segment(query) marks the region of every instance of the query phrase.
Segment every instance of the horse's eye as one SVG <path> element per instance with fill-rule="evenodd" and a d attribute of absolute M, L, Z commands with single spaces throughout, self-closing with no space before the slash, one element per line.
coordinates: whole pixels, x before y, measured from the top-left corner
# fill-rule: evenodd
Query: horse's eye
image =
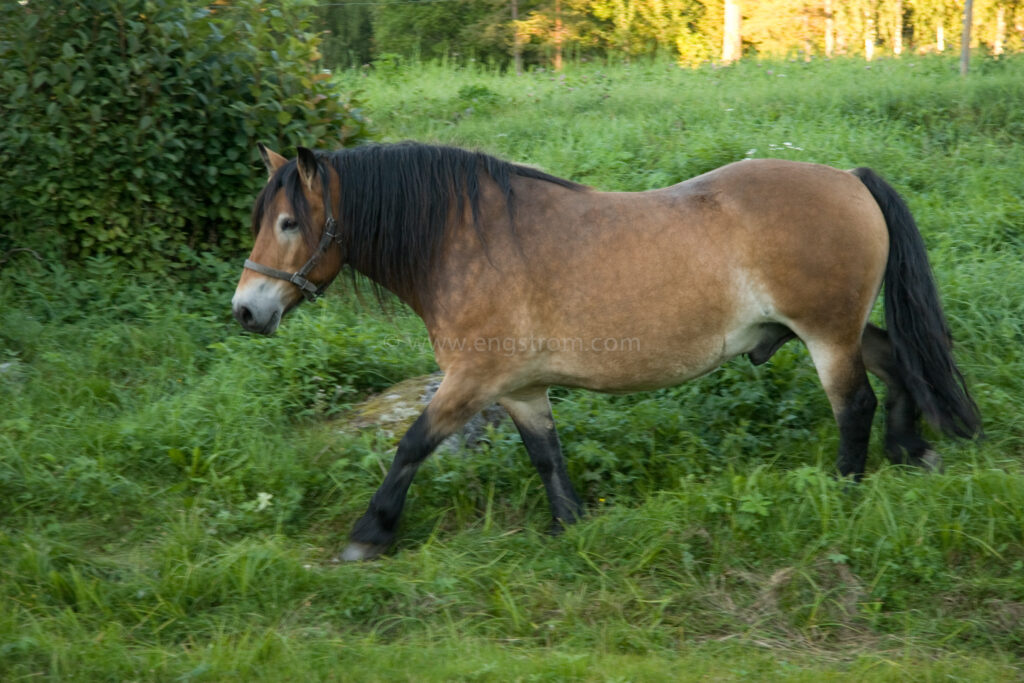
<path fill-rule="evenodd" d="M 281 229 L 285 231 L 292 231 L 298 229 L 298 222 L 293 219 L 289 218 L 282 221 L 281 225 Z"/>

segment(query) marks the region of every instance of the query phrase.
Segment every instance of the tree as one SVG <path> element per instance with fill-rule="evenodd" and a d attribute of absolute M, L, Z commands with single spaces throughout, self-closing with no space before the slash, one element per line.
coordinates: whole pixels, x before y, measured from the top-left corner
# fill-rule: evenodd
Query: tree
<path fill-rule="evenodd" d="M 908 38 L 913 35 L 914 49 L 944 50 L 947 43 L 960 37 L 962 0 L 763 0 L 742 5 L 740 0 L 448 0 L 441 2 L 406 0 L 399 3 L 383 3 L 368 11 L 359 0 L 348 0 L 324 17 L 332 22 L 323 48 L 333 64 L 367 58 L 356 46 L 368 45 L 372 34 L 374 56 L 390 53 L 429 59 L 456 55 L 503 63 L 512 61 L 520 71 L 523 63 L 548 63 L 558 68 L 563 58 L 622 55 L 628 58 L 672 54 L 680 64 L 692 65 L 718 57 L 727 63 L 739 58 L 744 47 L 764 56 L 860 54 L 871 60 L 883 49 L 898 57 L 908 48 Z M 989 45 L 994 54 L 1024 47 L 1024 4 L 1024 0 L 974 0 L 973 43 Z M 369 29 L 357 17 L 369 15 L 374 19 Z M 355 12 L 341 25 L 339 18 L 343 12 Z"/>
<path fill-rule="evenodd" d="M 903 34 L 904 28 L 904 5 L 903 0 L 884 0 L 880 4 L 878 10 L 879 23 L 882 29 L 882 34 L 893 55 L 900 56 L 904 48 Z"/>
<path fill-rule="evenodd" d="M 832 3 L 832 0 L 824 0 L 825 26 L 825 51 L 826 57 L 830 58 L 834 55 L 835 49 L 835 20 Z"/>
<path fill-rule="evenodd" d="M 819 50 L 824 29 L 825 14 L 820 0 L 763 0 L 749 5 L 743 20 L 743 41 L 755 48 L 759 55 L 790 56 L 801 51 L 806 59 Z"/>
<path fill-rule="evenodd" d="M 562 68 L 563 50 L 567 40 L 571 40 L 571 23 L 567 25 L 561 0 L 554 0 L 550 2 L 540 3 L 532 8 L 525 20 L 516 23 L 516 39 L 527 43 L 531 43 L 542 52 L 546 53 L 553 69 L 557 71 Z"/>
<path fill-rule="evenodd" d="M 987 45 L 993 56 L 999 57 L 1009 50 L 1015 48 L 1019 50 L 1023 46 L 1021 40 L 1024 36 L 1024 2 L 1020 0 L 974 0 L 973 7 L 974 20 L 973 43 Z"/>
<path fill-rule="evenodd" d="M 993 55 L 998 56 L 1003 55 L 1006 37 L 1006 14 L 1007 7 L 1003 4 L 999 4 L 996 9 L 996 29 L 995 38 L 993 42 Z"/>
<path fill-rule="evenodd" d="M 374 7 L 372 25 L 377 57 L 392 53 L 408 58 L 420 58 L 429 59 L 449 56 L 458 51 L 457 40 L 460 28 L 469 20 L 466 1 L 454 2 L 380 4 Z"/>
<path fill-rule="evenodd" d="M 317 7 L 319 26 L 322 32 L 321 50 L 325 65 L 331 68 L 339 67 L 344 68 L 358 66 L 371 62 L 373 55 L 373 36 L 370 7 L 360 0 L 352 0 L 348 2 L 335 2 Z"/>
<path fill-rule="evenodd" d="M 740 59 L 742 55 L 742 12 L 739 0 L 725 0 L 722 52 L 722 61 L 727 64 Z"/>
<path fill-rule="evenodd" d="M 877 35 L 876 21 L 877 9 L 872 3 L 866 3 L 863 10 L 864 14 L 864 27 L 863 31 L 864 41 L 864 53 L 866 61 L 871 61 L 873 57 Z"/>
<path fill-rule="evenodd" d="M 956 32 L 955 27 L 956 23 L 955 18 L 960 14 L 952 0 L 907 0 L 912 10 L 911 19 L 915 40 L 920 50 L 931 46 L 938 52 L 944 52 L 947 39 L 951 39 L 950 30 Z M 929 42 L 926 36 L 935 36 L 934 42 Z"/>
<path fill-rule="evenodd" d="M 257 139 L 290 149 L 297 145 L 337 147 L 364 137 L 366 124 L 355 104 L 329 87 L 322 66 L 309 2 L 283 0 L 270 9 L 255 0 L 210 5 L 206 0 L 68 0 L 67 2 L 0 3 L 0 185 L 0 213 L 5 219 L 4 234 L 17 244 L 59 257 L 116 256 L 150 264 L 155 256 L 178 259 L 183 248 L 238 250 L 248 239 L 247 216 L 254 197 L 265 178 L 258 172 Z"/>
<path fill-rule="evenodd" d="M 372 23 L 376 56 L 394 54 L 413 59 L 431 59 L 456 57 L 507 62 L 514 35 L 508 0 L 454 0 L 446 2 L 407 2 L 378 4 L 373 8 Z M 529 3 L 520 1 L 520 9 Z"/>
<path fill-rule="evenodd" d="M 518 24 L 519 19 L 518 4 L 518 0 L 511 0 L 511 16 L 514 34 L 513 41 L 513 54 L 514 68 L 517 75 L 523 73 L 522 54 L 522 39 L 523 37 Z"/>
<path fill-rule="evenodd" d="M 555 52 L 553 63 L 553 67 L 555 71 L 561 70 L 563 65 L 563 46 L 565 39 L 565 31 L 562 12 L 561 0 L 555 0 L 554 21 L 554 26 L 552 40 L 554 46 Z"/>
<path fill-rule="evenodd" d="M 973 0 L 965 0 L 963 15 L 963 28 L 961 36 L 961 47 L 960 72 L 962 76 L 967 76 L 969 66 L 971 30 L 973 18 Z"/>

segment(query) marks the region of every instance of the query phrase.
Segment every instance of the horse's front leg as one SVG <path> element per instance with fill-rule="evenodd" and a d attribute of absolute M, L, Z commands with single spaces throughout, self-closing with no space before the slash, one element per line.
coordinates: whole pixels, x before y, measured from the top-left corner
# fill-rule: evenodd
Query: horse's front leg
<path fill-rule="evenodd" d="M 340 556 L 345 562 L 375 558 L 391 546 L 395 538 L 399 521 L 409 487 L 421 463 L 443 440 L 460 428 L 488 402 L 477 390 L 450 373 L 445 377 L 429 405 L 404 435 L 398 446 L 396 455 L 381 485 L 372 497 L 366 512 L 355 524 L 350 535 L 350 542 Z"/>

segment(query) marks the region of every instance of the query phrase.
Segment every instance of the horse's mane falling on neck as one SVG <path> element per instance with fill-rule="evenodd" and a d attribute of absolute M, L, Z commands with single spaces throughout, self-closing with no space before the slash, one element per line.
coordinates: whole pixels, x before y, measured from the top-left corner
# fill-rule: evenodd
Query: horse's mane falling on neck
<path fill-rule="evenodd" d="M 369 145 L 321 154 L 320 159 L 338 173 L 340 181 L 340 222 L 346 261 L 355 270 L 371 279 L 378 288 L 386 288 L 408 301 L 423 290 L 442 248 L 451 219 L 461 216 L 468 201 L 480 240 L 486 245 L 485 227 L 479 223 L 481 183 L 487 176 L 496 184 L 504 196 L 509 215 L 514 216 L 516 202 L 511 181 L 516 176 L 547 181 L 569 188 L 582 189 L 580 185 L 531 168 L 510 163 L 485 154 L 456 148 L 412 143 Z"/>
<path fill-rule="evenodd" d="M 442 249 L 451 218 L 461 216 L 468 201 L 481 242 L 487 243 L 479 222 L 482 175 L 490 177 L 503 194 L 510 215 L 514 215 L 515 200 L 511 178 L 518 176 L 539 179 L 574 188 L 581 186 L 533 169 L 509 163 L 485 154 L 457 148 L 410 143 L 390 145 L 368 145 L 326 154 L 322 157 L 340 175 L 340 217 L 347 263 L 355 270 L 370 278 L 377 286 L 385 288 L 408 300 L 425 288 L 433 266 Z"/>

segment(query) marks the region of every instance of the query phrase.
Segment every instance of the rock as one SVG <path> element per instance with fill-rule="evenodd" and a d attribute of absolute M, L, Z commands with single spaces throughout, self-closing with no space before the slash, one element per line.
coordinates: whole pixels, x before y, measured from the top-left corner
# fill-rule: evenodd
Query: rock
<path fill-rule="evenodd" d="M 0 381 L 4 384 L 8 384 L 10 388 L 17 391 L 25 381 L 27 377 L 25 370 L 25 365 L 16 359 L 6 362 L 0 363 Z"/>
<path fill-rule="evenodd" d="M 350 416 L 344 419 L 343 429 L 375 429 L 388 435 L 396 443 L 426 407 L 437 390 L 443 378 L 442 372 L 404 380 L 355 406 Z M 472 448 L 479 444 L 485 435 L 488 426 L 498 426 L 507 416 L 506 411 L 495 403 L 477 414 L 458 432 L 447 439 L 438 447 L 437 452 L 453 453 L 465 448 Z"/>

